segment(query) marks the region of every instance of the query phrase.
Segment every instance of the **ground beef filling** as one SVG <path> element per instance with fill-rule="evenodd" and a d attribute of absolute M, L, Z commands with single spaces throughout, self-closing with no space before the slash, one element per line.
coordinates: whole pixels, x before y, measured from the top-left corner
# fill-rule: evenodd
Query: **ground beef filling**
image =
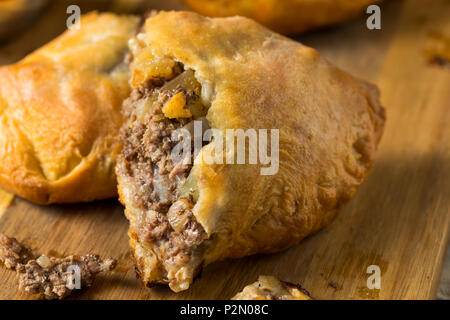
<path fill-rule="evenodd" d="M 128 125 L 122 130 L 121 137 L 124 145 L 123 152 L 124 166 L 121 174 L 125 175 L 133 187 L 133 206 L 140 210 L 141 214 L 137 219 L 136 226 L 132 227 L 132 231 L 141 242 L 151 243 L 153 249 L 157 251 L 164 262 L 175 267 L 189 262 L 192 256 L 193 249 L 201 243 L 205 236 L 203 228 L 196 220 L 192 212 L 194 202 L 191 195 L 181 195 L 180 189 L 184 184 L 191 170 L 193 161 L 193 151 L 188 165 L 185 161 L 174 162 L 171 156 L 172 149 L 179 143 L 181 138 L 173 133 L 195 119 L 191 117 L 169 119 L 164 115 L 163 110 L 165 103 L 182 91 L 187 105 L 200 97 L 192 90 L 185 89 L 179 85 L 173 89 L 163 90 L 165 81 L 159 83 L 148 83 L 133 91 L 130 97 L 125 103 L 125 115 L 129 120 Z M 139 105 L 149 98 L 152 102 L 150 110 L 140 117 L 136 114 Z"/>

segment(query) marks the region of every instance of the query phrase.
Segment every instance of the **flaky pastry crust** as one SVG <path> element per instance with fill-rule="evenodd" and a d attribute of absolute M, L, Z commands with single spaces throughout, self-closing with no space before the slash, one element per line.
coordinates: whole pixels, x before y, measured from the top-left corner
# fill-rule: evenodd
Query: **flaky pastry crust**
<path fill-rule="evenodd" d="M 147 54 L 141 54 L 142 50 L 150 50 L 157 61 L 171 59 L 183 64 L 185 70 L 194 70 L 197 81 L 210 92 L 210 105 L 206 117 L 210 126 L 217 129 L 279 129 L 279 171 L 274 175 L 261 175 L 262 164 L 208 164 L 201 155 L 217 147 L 215 140 L 205 146 L 195 159 L 191 174 L 195 180 L 199 196 L 192 210 L 196 220 L 203 228 L 207 236 L 201 244 L 195 247 L 190 260 L 176 272 L 166 273 L 170 262 L 163 261 L 154 248 L 154 243 L 140 239 L 137 229 L 152 228 L 141 224 L 142 211 L 133 204 L 133 185 L 124 173 L 126 162 L 121 155 L 118 161 L 119 194 L 130 223 L 130 243 L 134 253 L 139 275 L 146 284 L 167 283 L 175 291 L 186 290 L 200 268 L 214 261 L 226 258 L 237 258 L 257 253 L 271 253 L 285 249 L 329 224 L 341 208 L 353 195 L 373 164 L 376 148 L 382 134 L 385 116 L 384 110 L 379 101 L 378 88 L 364 81 L 358 80 L 333 66 L 315 50 L 272 32 L 249 19 L 240 17 L 226 18 L 206 18 L 194 13 L 182 12 L 162 12 L 146 21 L 143 31 L 135 38 L 132 84 L 138 88 L 145 79 L 140 77 L 144 74 L 150 79 L 157 77 Z"/>
<path fill-rule="evenodd" d="M 278 32 L 285 34 L 295 34 L 308 30 L 334 24 L 354 18 L 363 13 L 366 7 L 380 1 L 368 0 L 260 0 L 182 0 L 188 5 L 196 11 L 202 14 L 215 17 L 222 17 L 239 15 L 249 17 Z"/>
<path fill-rule="evenodd" d="M 39 204 L 89 201 L 111 197 L 117 195 L 114 169 L 115 159 L 120 147 L 117 134 L 122 122 L 120 110 L 123 99 L 129 94 L 129 68 L 124 62 L 128 40 L 135 34 L 139 21 L 138 17 L 91 13 L 81 18 L 81 28 L 69 30 L 51 42 L 26 57 L 18 63 L 0 68 L 0 186 L 22 197 Z"/>
<path fill-rule="evenodd" d="M 261 275 L 256 282 L 246 286 L 243 290 L 235 295 L 231 300 L 311 300 L 310 293 L 299 285 L 294 284 L 280 280 L 273 276 L 265 276 Z"/>

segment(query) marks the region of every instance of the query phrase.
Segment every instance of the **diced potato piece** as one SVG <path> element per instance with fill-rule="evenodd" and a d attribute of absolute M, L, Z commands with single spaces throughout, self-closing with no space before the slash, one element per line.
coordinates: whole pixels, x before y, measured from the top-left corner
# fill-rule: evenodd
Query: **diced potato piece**
<path fill-rule="evenodd" d="M 185 108 L 186 104 L 186 98 L 183 92 L 178 92 L 180 93 L 175 94 L 170 100 L 165 103 L 162 110 L 165 116 L 172 119 L 175 118 L 188 118 L 192 117 L 192 114 L 189 108 Z"/>
<path fill-rule="evenodd" d="M 133 78 L 131 79 L 131 83 L 132 87 L 138 87 L 145 82 L 152 78 L 169 79 L 173 77 L 175 67 L 177 63 L 172 59 L 163 57 L 161 58 L 155 58 L 151 50 L 147 49 L 148 50 L 142 50 L 135 58 L 132 64 Z"/>

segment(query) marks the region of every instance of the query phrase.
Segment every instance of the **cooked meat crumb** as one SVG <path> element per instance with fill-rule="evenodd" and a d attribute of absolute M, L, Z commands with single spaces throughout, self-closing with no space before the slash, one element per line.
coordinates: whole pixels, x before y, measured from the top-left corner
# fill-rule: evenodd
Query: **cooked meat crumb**
<path fill-rule="evenodd" d="M 32 253 L 31 249 L 19 243 L 16 239 L 8 237 L 4 235 L 0 235 L 0 261 L 4 262 L 9 269 L 15 269 L 19 277 L 19 288 L 30 294 L 40 294 L 46 299 L 61 299 L 68 296 L 73 290 L 91 286 L 97 274 L 99 273 L 113 270 L 116 265 L 116 260 L 112 259 L 108 259 L 102 260 L 98 255 L 90 254 L 80 256 L 72 255 L 64 258 L 48 257 L 44 255 L 37 256 Z"/>
<path fill-rule="evenodd" d="M 329 287 L 331 287 L 336 290 L 337 288 L 338 290 L 339 286 L 336 282 L 332 281 L 331 280 L 328 284 Z"/>
<path fill-rule="evenodd" d="M 30 260 L 36 258 L 28 247 L 22 245 L 14 238 L 10 238 L 0 233 L 0 261 L 9 269 L 16 269 L 17 265 L 22 264 L 26 264 Z"/>
<path fill-rule="evenodd" d="M 116 261 L 112 259 L 103 260 L 97 255 L 90 254 L 81 256 L 70 256 L 63 258 L 48 257 L 45 265 L 39 264 L 38 260 L 31 260 L 25 265 L 19 265 L 16 269 L 19 275 L 19 287 L 26 292 L 32 294 L 42 294 L 45 299 L 61 299 L 69 295 L 73 290 L 91 286 L 97 274 L 101 272 L 111 271 L 116 266 Z M 79 287 L 77 288 L 76 278 L 79 274 Z"/>

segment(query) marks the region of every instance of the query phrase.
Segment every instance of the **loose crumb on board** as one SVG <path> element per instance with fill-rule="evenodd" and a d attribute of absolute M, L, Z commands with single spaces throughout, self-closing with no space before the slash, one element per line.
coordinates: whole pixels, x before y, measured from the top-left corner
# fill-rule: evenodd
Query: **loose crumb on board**
<path fill-rule="evenodd" d="M 24 291 L 30 294 L 38 294 L 47 299 L 61 299 L 68 296 L 73 290 L 91 286 L 97 274 L 101 272 L 105 272 L 113 270 L 117 263 L 115 259 L 101 259 L 98 255 L 92 254 L 88 254 L 81 256 L 72 255 L 64 258 L 50 257 L 43 255 L 34 255 L 31 249 L 20 243 L 16 239 L 0 234 L 0 261 L 9 269 L 16 270 L 19 277 L 19 288 Z"/>
<path fill-rule="evenodd" d="M 32 252 L 29 248 L 19 243 L 15 238 L 11 238 L 4 235 L 0 233 L 0 261 L 9 269 L 15 270 L 19 264 L 26 264 L 30 260 L 37 258 Z"/>

